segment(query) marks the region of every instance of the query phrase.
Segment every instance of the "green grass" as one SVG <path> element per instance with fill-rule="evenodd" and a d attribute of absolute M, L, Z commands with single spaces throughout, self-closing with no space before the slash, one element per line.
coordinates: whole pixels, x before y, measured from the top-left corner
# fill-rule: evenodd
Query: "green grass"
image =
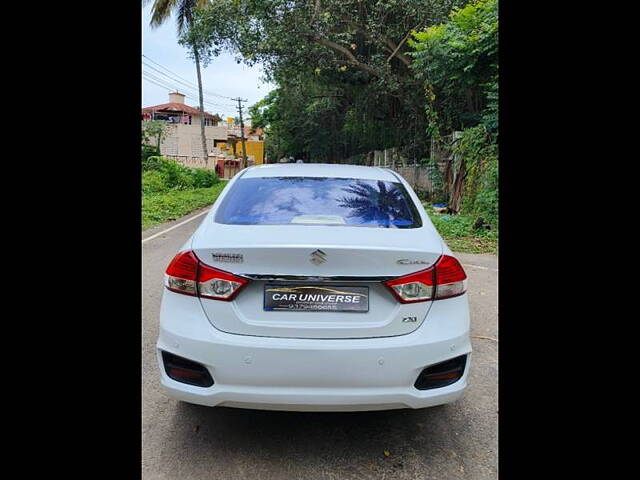
<path fill-rule="evenodd" d="M 496 254 L 498 246 L 498 232 L 494 225 L 491 230 L 481 230 L 477 231 L 472 228 L 476 217 L 461 215 L 455 215 L 438 214 L 434 212 L 432 206 L 428 204 L 424 204 L 426 210 L 434 225 L 452 251 L 463 253 L 489 253 Z"/>
<path fill-rule="evenodd" d="M 142 226 L 144 230 L 159 224 L 179 218 L 197 209 L 212 205 L 224 187 L 228 183 L 225 181 L 221 181 L 211 187 L 182 190 L 170 190 L 166 192 L 150 195 L 143 195 L 142 218 Z"/>

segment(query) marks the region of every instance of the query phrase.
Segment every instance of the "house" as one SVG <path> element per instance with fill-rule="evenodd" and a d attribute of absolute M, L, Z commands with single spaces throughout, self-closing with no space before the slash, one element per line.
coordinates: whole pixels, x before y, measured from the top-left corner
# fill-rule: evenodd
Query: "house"
<path fill-rule="evenodd" d="M 253 160 L 253 164 L 260 164 L 264 163 L 264 131 L 260 128 L 253 128 L 248 120 L 249 125 L 244 126 L 245 147 L 247 156 L 250 161 Z M 235 124 L 233 117 L 227 117 L 227 139 L 224 141 L 217 141 L 215 146 L 231 155 L 238 156 L 242 156 L 241 135 L 240 126 Z"/>
<path fill-rule="evenodd" d="M 202 116 L 199 108 L 189 106 L 185 104 L 185 95 L 178 92 L 171 92 L 169 95 L 169 103 L 148 107 L 142 108 L 142 119 L 164 120 L 170 123 L 194 125 L 200 125 Z M 217 115 L 211 114 L 205 111 L 204 116 L 205 126 L 216 126 L 222 119 Z"/>
<path fill-rule="evenodd" d="M 142 108 L 142 119 L 164 120 L 168 125 L 167 131 L 159 149 L 162 155 L 179 161 L 189 166 L 206 166 L 207 161 L 202 150 L 201 129 L 201 122 L 204 121 L 205 127 L 205 135 L 208 153 L 213 151 L 216 141 L 224 141 L 227 137 L 227 128 L 219 122 L 223 119 L 216 115 L 204 111 L 204 118 L 199 109 L 185 104 L 185 95 L 178 92 L 170 92 L 169 97 L 169 102 L 164 104 L 146 107 Z"/>
<path fill-rule="evenodd" d="M 160 146 L 160 150 L 162 155 L 176 160 L 188 166 L 211 168 L 219 162 L 224 160 L 225 164 L 232 162 L 243 154 L 240 142 L 240 129 L 231 122 L 223 122 L 219 116 L 204 112 L 204 119 L 199 109 L 185 104 L 185 95 L 178 92 L 170 92 L 168 103 L 142 108 L 142 120 L 152 119 L 165 121 L 168 125 L 167 132 Z M 261 129 L 253 129 L 249 126 L 245 126 L 245 146 L 249 164 L 261 164 L 264 160 L 264 135 Z M 208 156 L 206 160 L 202 150 L 201 129 L 201 121 L 204 121 Z"/>

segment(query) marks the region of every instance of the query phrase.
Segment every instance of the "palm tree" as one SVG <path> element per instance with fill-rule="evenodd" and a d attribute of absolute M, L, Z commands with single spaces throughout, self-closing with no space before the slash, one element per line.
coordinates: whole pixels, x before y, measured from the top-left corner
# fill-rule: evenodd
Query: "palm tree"
<path fill-rule="evenodd" d="M 161 25 L 175 12 L 176 17 L 178 34 L 179 36 L 189 28 L 192 24 L 196 8 L 203 7 L 208 3 L 208 0 L 154 0 L 150 25 L 155 28 Z M 201 76 L 200 59 L 198 49 L 193 45 L 193 54 L 196 65 L 199 96 L 199 107 L 201 114 L 201 138 L 204 157 L 206 162 L 208 158 L 205 133 L 205 113 L 203 103 L 203 93 Z M 143 0 L 143 4 L 146 5 L 152 0 Z"/>

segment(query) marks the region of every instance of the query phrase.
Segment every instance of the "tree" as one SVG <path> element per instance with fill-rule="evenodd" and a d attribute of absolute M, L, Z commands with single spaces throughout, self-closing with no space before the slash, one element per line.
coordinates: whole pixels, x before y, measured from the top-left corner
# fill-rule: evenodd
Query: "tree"
<path fill-rule="evenodd" d="M 410 68 L 413 59 L 408 53 L 407 41 L 413 30 L 443 22 L 452 6 L 464 4 L 464 0 L 405 0 L 401 1 L 357 0 L 211 0 L 206 7 L 198 10 L 188 31 L 181 38 L 182 42 L 199 45 L 203 58 L 209 58 L 226 49 L 234 53 L 238 62 L 262 64 L 267 78 L 278 85 L 279 93 L 265 110 L 272 113 L 267 151 L 277 148 L 282 154 L 331 161 L 338 161 L 372 149 L 403 146 L 412 158 L 419 160 L 430 146 L 424 135 L 426 127 L 424 115 L 425 100 L 421 83 Z"/>
<path fill-rule="evenodd" d="M 484 121 L 492 131 L 497 133 L 498 75 L 498 0 L 478 0 L 468 4 L 463 8 L 453 9 L 447 21 L 414 34 L 408 42 L 414 51 L 408 54 L 415 59 L 411 67 L 423 83 L 427 98 L 427 115 L 434 134 L 438 130 L 446 133 L 476 126 Z"/>
<path fill-rule="evenodd" d="M 452 148 L 455 157 L 456 181 L 450 185 L 449 207 L 456 213 L 460 208 L 468 213 L 474 213 L 495 224 L 497 220 L 498 180 L 498 0 L 476 0 L 461 8 L 453 9 L 447 21 L 414 34 L 409 43 L 415 52 L 409 54 L 414 58 L 412 68 L 423 82 L 427 100 L 426 111 L 430 133 L 435 137 L 457 130 L 463 131 Z"/>
<path fill-rule="evenodd" d="M 410 0 L 381 2 L 376 0 L 313 0 L 292 2 L 288 0 L 211 0 L 206 7 L 198 11 L 191 29 L 202 44 L 216 53 L 222 48 L 229 48 L 239 54 L 248 63 L 262 62 L 270 69 L 283 61 L 293 61 L 300 66 L 330 61 L 335 66 L 347 66 L 377 78 L 387 79 L 395 73 L 407 73 L 406 67 L 413 61 L 406 53 L 407 47 L 406 42 L 413 30 L 442 22 L 453 6 L 464 4 L 461 0 Z"/>
<path fill-rule="evenodd" d="M 156 145 L 159 151 L 162 140 L 166 134 L 167 126 L 165 122 L 158 120 L 144 120 L 142 123 L 142 136 L 144 142 L 148 142 L 151 138 L 156 138 Z"/>
<path fill-rule="evenodd" d="M 180 36 L 188 30 L 193 21 L 197 9 L 205 6 L 209 3 L 208 0 L 154 0 L 152 8 L 152 17 L 150 23 L 151 27 L 157 27 L 162 24 L 174 13 L 176 17 L 178 35 Z M 200 53 L 196 42 L 189 45 L 196 66 L 199 97 L 199 109 L 201 113 L 201 136 L 202 148 L 205 160 L 208 158 L 205 131 L 205 113 L 203 101 L 203 93 L 200 62 Z M 148 4 L 151 0 L 144 0 L 144 5 Z"/>

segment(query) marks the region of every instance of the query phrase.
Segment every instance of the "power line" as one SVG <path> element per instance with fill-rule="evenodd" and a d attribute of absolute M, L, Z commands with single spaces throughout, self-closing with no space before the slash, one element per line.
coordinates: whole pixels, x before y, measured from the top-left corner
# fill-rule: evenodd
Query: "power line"
<path fill-rule="evenodd" d="M 192 86 L 174 79 L 170 76 L 165 74 L 159 70 L 152 67 L 152 66 L 144 64 L 144 66 L 151 68 L 156 71 L 162 75 L 166 76 L 169 80 L 177 82 L 182 86 L 179 88 L 175 90 L 184 89 L 182 90 L 189 89 L 195 92 L 199 95 L 199 91 L 196 87 Z M 151 72 L 144 72 L 149 75 L 158 80 L 163 80 L 164 82 L 170 84 L 166 79 L 161 79 Z M 212 100 L 207 97 L 208 96 L 203 95 L 203 97 L 210 101 L 210 103 L 222 106 L 222 104 L 217 104 Z M 235 106 L 227 104 L 225 106 L 231 108 Z"/>
<path fill-rule="evenodd" d="M 151 72 L 143 72 L 143 76 L 146 76 L 155 80 L 163 83 L 167 86 L 172 88 L 175 90 L 187 90 L 183 87 L 179 88 L 174 85 L 176 84 L 171 83 L 163 78 L 159 77 Z M 202 96 L 206 99 L 204 103 L 208 103 L 212 105 L 220 106 L 221 107 L 234 108 L 234 105 L 224 104 L 219 104 L 211 100 L 207 97 Z M 192 91 L 192 95 L 197 95 L 199 94 L 197 89 L 190 87 L 188 88 Z"/>
<path fill-rule="evenodd" d="M 169 87 L 175 90 L 180 90 L 187 91 L 187 93 L 191 94 L 191 89 L 187 90 L 186 88 L 176 88 L 175 84 L 170 83 L 168 80 L 159 77 L 150 72 L 143 72 L 143 77 L 154 79 L 155 81 L 160 82 Z"/>
<path fill-rule="evenodd" d="M 141 54 L 143 55 L 141 56 L 170 73 L 174 76 L 193 85 L 193 82 L 190 81 L 183 78 L 171 71 L 171 70 L 146 56 L 147 55 Z M 234 99 L 228 96 L 223 95 L 208 91 L 203 89 L 203 92 L 207 92 L 210 95 L 222 98 L 234 100 Z"/>
<path fill-rule="evenodd" d="M 165 89 L 170 92 L 175 90 L 175 88 L 166 85 L 156 81 L 150 78 L 145 76 L 144 80 L 148 81 L 148 82 Z M 202 102 L 208 105 L 213 105 L 220 106 L 224 108 L 226 108 L 225 106 L 214 104 L 210 104 L 207 102 Z M 185 95 L 186 97 L 191 99 L 195 101 L 196 99 L 191 95 Z"/>
<path fill-rule="evenodd" d="M 143 62 L 143 65 L 148 68 L 150 68 L 160 74 L 168 78 L 172 81 L 176 82 L 188 88 L 192 89 L 196 89 L 197 88 L 193 86 L 179 80 L 175 79 L 158 69 L 157 69 L 150 65 L 148 65 Z"/>
<path fill-rule="evenodd" d="M 146 56 L 146 55 L 142 54 L 142 58 L 143 57 L 154 64 L 160 67 L 164 70 L 168 72 L 175 77 L 180 80 L 183 81 L 192 86 L 195 86 L 195 83 L 180 76 L 175 73 L 166 67 L 158 63 Z M 155 68 L 149 65 L 150 67 L 155 69 Z M 144 64 L 144 59 L 143 62 Z"/>
<path fill-rule="evenodd" d="M 166 84 L 151 78 L 145 75 L 143 75 L 143 79 L 150 83 L 163 88 L 170 92 L 175 91 L 175 88 L 171 87 Z M 188 98 L 191 98 L 191 93 L 190 95 L 184 95 Z"/>
<path fill-rule="evenodd" d="M 165 80 L 158 77 L 147 72 L 148 73 L 143 73 L 143 78 L 158 86 L 165 88 L 170 91 L 174 91 L 179 90 L 173 85 L 169 83 Z M 227 108 L 234 108 L 234 106 L 226 104 L 218 104 L 207 100 L 203 100 L 203 104 L 205 104 L 209 106 Z M 196 101 L 196 94 L 186 92 L 190 94 L 185 96 Z"/>
<path fill-rule="evenodd" d="M 195 99 L 198 95 L 198 92 L 193 89 L 187 91 L 185 88 L 179 87 L 162 78 L 161 78 L 148 72 L 142 75 L 161 83 L 166 87 L 178 91 L 182 90 L 184 92 Z M 203 97 L 203 103 L 216 106 L 228 108 L 234 108 L 234 105 L 224 104 L 220 104 L 211 100 L 207 97 Z"/>

